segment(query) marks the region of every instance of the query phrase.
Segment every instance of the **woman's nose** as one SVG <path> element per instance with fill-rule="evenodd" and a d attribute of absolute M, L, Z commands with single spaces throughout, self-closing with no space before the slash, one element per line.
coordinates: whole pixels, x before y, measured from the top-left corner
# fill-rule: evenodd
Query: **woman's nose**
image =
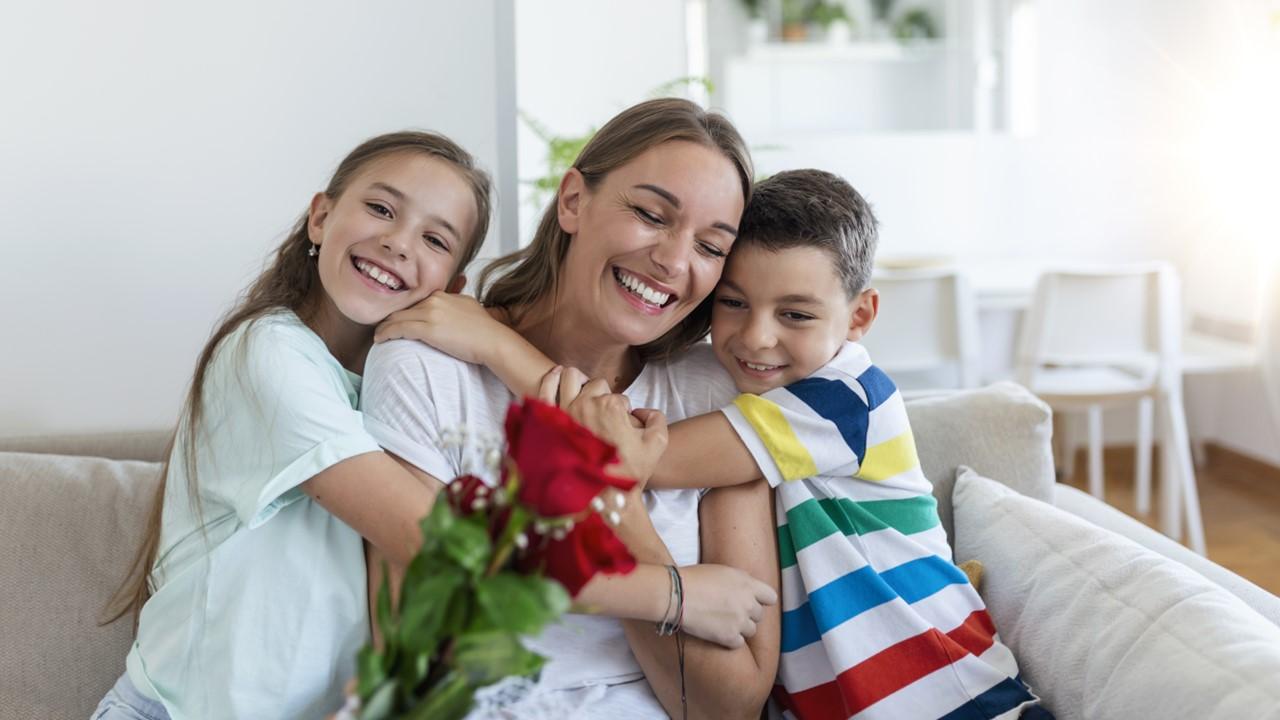
<path fill-rule="evenodd" d="M 651 260 L 665 277 L 660 279 L 670 279 L 681 275 L 687 272 L 689 264 L 689 256 L 692 251 L 694 242 L 692 236 L 686 237 L 682 234 L 668 234 L 658 241 L 651 253 Z"/>

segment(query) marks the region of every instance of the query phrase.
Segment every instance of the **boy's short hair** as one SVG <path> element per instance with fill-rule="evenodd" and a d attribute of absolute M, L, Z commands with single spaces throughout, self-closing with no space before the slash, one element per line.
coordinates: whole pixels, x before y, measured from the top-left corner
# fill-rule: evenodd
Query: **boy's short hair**
<path fill-rule="evenodd" d="M 848 182 L 831 173 L 814 169 L 801 169 L 779 173 L 757 183 L 741 220 L 735 246 L 759 246 L 774 252 L 797 247 L 812 247 L 822 249 L 832 256 L 838 276 L 849 299 L 855 298 L 868 283 L 878 242 L 877 221 L 869 204 Z"/>

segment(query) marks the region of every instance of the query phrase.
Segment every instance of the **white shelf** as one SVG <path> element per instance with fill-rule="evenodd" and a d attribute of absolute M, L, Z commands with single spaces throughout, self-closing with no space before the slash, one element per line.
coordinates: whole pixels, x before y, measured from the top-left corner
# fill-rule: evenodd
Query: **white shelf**
<path fill-rule="evenodd" d="M 796 42 L 770 42 L 754 45 L 749 49 L 748 57 L 754 60 L 811 62 L 818 61 L 894 62 L 923 60 L 937 57 L 947 50 L 946 40 L 917 40 L 902 42 L 891 40 L 857 40 L 839 44 L 820 41 Z"/>

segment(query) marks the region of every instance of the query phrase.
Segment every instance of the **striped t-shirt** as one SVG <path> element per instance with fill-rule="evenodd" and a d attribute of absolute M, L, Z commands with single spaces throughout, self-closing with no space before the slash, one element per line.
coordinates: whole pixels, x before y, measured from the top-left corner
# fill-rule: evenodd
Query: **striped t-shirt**
<path fill-rule="evenodd" d="M 953 562 L 929 482 L 922 473 L 902 396 L 859 344 L 847 343 L 835 358 L 811 377 L 761 395 L 743 394 L 723 411 L 776 491 L 783 604 L 782 651 L 775 697 L 788 715 L 801 718 L 967 719 L 1014 718 L 1036 700 L 1020 682 L 1014 655 L 1001 643 L 979 595 Z"/>

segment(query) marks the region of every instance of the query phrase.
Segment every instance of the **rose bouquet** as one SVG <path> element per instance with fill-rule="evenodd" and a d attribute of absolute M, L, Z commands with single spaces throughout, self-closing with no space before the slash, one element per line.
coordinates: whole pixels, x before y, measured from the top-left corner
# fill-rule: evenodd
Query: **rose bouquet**
<path fill-rule="evenodd" d="M 422 523 L 423 545 L 406 570 L 396 603 L 385 578 L 377 597 L 375 617 L 383 647 L 365 646 L 357 658 L 358 717 L 369 720 L 392 717 L 445 719 L 462 717 L 470 710 L 477 690 L 509 676 L 529 676 L 540 669 L 545 659 L 525 648 L 519 637 L 535 635 L 569 608 L 571 598 L 597 573 L 628 573 L 636 562 L 600 513 L 606 510 L 599 494 L 609 486 L 625 492 L 635 482 L 608 474 L 604 468 L 617 461 L 616 451 L 557 408 L 531 399 L 510 408 L 505 421 L 506 452 L 493 452 L 497 481 L 491 486 L 474 475 L 464 475 L 451 482 Z M 616 510 L 608 513 L 614 525 L 619 521 Z"/>

